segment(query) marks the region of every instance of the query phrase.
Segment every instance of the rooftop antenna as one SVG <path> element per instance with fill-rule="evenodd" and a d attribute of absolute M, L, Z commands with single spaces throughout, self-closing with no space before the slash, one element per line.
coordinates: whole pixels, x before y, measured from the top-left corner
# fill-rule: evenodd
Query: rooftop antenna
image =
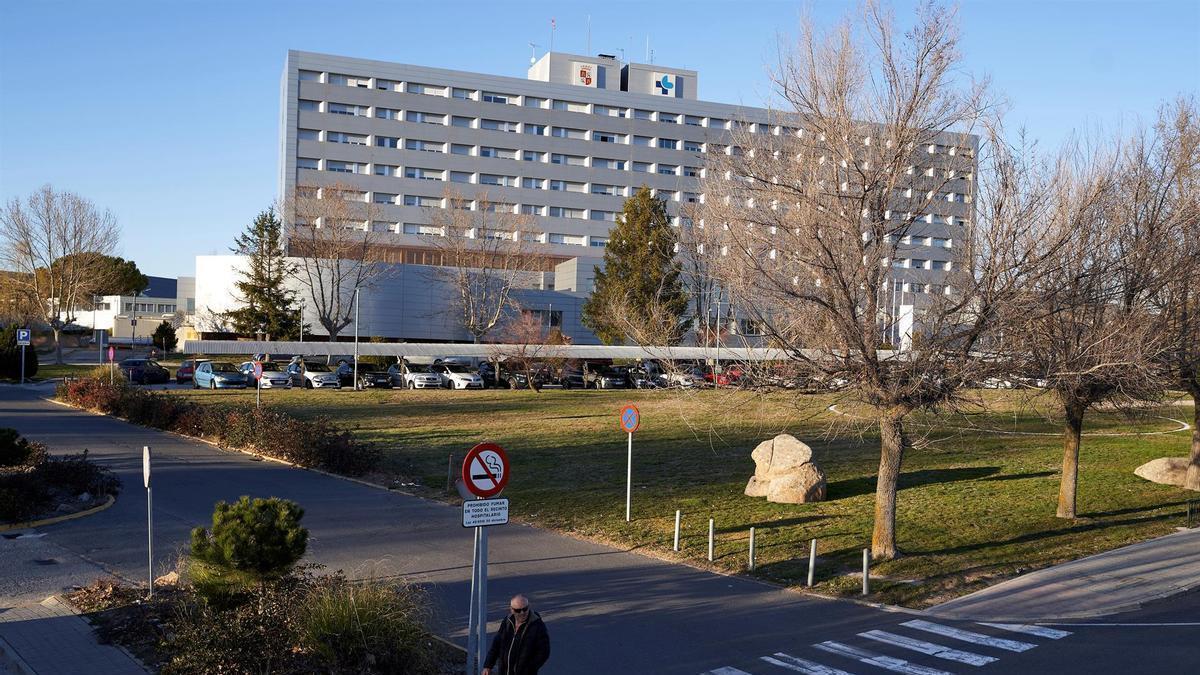
<path fill-rule="evenodd" d="M 536 51 L 537 45 L 531 41 L 528 43 L 531 48 L 531 53 L 530 64 L 532 65 L 536 63 Z"/>
<path fill-rule="evenodd" d="M 550 23 L 551 27 L 550 42 L 550 51 L 553 52 L 554 40 L 554 35 L 556 28 L 556 19 L 552 17 Z"/>
<path fill-rule="evenodd" d="M 650 39 L 648 34 L 646 35 L 645 50 L 645 59 L 648 63 L 650 59 Z"/>
<path fill-rule="evenodd" d="M 587 48 L 584 54 L 591 55 L 591 17 L 590 13 L 587 17 Z"/>
<path fill-rule="evenodd" d="M 625 48 L 618 48 L 618 50 L 621 54 L 621 60 L 622 62 L 626 62 Z"/>
<path fill-rule="evenodd" d="M 649 53 L 650 56 L 649 61 L 650 64 L 654 64 L 654 51 L 652 48 Z"/>

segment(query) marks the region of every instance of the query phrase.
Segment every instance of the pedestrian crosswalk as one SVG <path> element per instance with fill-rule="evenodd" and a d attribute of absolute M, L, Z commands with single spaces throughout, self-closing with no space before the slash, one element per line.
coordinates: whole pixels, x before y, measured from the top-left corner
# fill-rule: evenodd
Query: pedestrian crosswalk
<path fill-rule="evenodd" d="M 759 657 L 755 666 L 740 664 L 741 668 L 726 666 L 706 671 L 700 675 L 764 675 L 786 671 L 814 675 L 851 675 L 855 672 L 883 670 L 908 675 L 952 675 L 956 671 L 946 669 L 961 666 L 976 668 L 996 662 L 1004 656 L 1028 651 L 1039 646 L 1029 637 L 1056 640 L 1068 637 L 1071 632 L 1036 625 L 990 622 L 978 622 L 974 625 L 1003 634 L 1017 634 L 1022 640 L 921 619 L 912 619 L 884 629 L 867 630 L 856 634 L 853 640 L 827 640 L 810 645 L 812 653 L 800 656 L 779 652 Z M 921 663 L 925 657 L 936 659 L 934 663 Z M 952 644 L 940 644 L 948 639 Z M 959 645 L 966 642 L 969 647 Z"/>

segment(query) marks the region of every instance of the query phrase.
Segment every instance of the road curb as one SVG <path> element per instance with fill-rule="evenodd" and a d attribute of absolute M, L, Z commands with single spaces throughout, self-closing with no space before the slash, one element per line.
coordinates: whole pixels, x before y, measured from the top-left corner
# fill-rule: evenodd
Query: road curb
<path fill-rule="evenodd" d="M 60 516 L 12 524 L 0 525 L 0 532 L 23 529 L 30 529 L 60 523 L 85 517 L 105 510 L 112 506 L 115 502 L 115 497 L 109 494 L 105 503 L 85 510 Z"/>

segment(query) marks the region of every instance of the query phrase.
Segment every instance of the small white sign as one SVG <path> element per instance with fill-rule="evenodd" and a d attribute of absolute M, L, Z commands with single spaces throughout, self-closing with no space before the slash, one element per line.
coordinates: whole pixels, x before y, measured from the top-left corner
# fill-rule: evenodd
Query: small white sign
<path fill-rule="evenodd" d="M 462 524 L 464 528 L 479 527 L 507 524 L 509 520 L 509 500 L 505 498 L 492 499 L 468 500 L 463 502 L 462 515 Z"/>
<path fill-rule="evenodd" d="M 17 329 L 16 334 L 16 341 L 18 346 L 31 346 L 31 333 L 30 329 Z"/>
<path fill-rule="evenodd" d="M 144 486 L 149 489 L 151 482 L 151 452 L 149 446 L 144 446 L 143 451 L 143 468 Z"/>

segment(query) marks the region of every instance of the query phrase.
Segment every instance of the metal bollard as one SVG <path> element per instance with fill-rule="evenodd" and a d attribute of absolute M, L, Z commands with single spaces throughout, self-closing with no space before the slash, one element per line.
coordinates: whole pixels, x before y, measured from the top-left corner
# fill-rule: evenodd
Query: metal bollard
<path fill-rule="evenodd" d="M 715 534 L 714 525 L 714 519 L 710 518 L 709 520 L 708 553 L 708 561 L 714 561 L 714 538 Z"/>
<path fill-rule="evenodd" d="M 677 552 L 679 551 L 680 530 L 681 518 L 681 514 L 680 510 L 677 510 L 675 516 L 675 522 L 674 537 L 673 550 Z"/>
<path fill-rule="evenodd" d="M 448 454 L 448 462 L 447 485 L 446 490 L 448 494 L 453 494 L 453 453 Z"/>
<path fill-rule="evenodd" d="M 750 527 L 749 552 L 749 570 L 752 571 L 755 569 L 755 527 Z"/>
<path fill-rule="evenodd" d="M 870 553 L 868 548 L 864 548 L 863 553 L 862 572 L 863 576 L 862 589 L 862 595 L 869 595 L 869 557 Z"/>
<path fill-rule="evenodd" d="M 815 538 L 811 540 L 807 584 L 808 587 L 812 587 L 814 583 L 814 578 L 816 555 L 817 540 Z"/>

